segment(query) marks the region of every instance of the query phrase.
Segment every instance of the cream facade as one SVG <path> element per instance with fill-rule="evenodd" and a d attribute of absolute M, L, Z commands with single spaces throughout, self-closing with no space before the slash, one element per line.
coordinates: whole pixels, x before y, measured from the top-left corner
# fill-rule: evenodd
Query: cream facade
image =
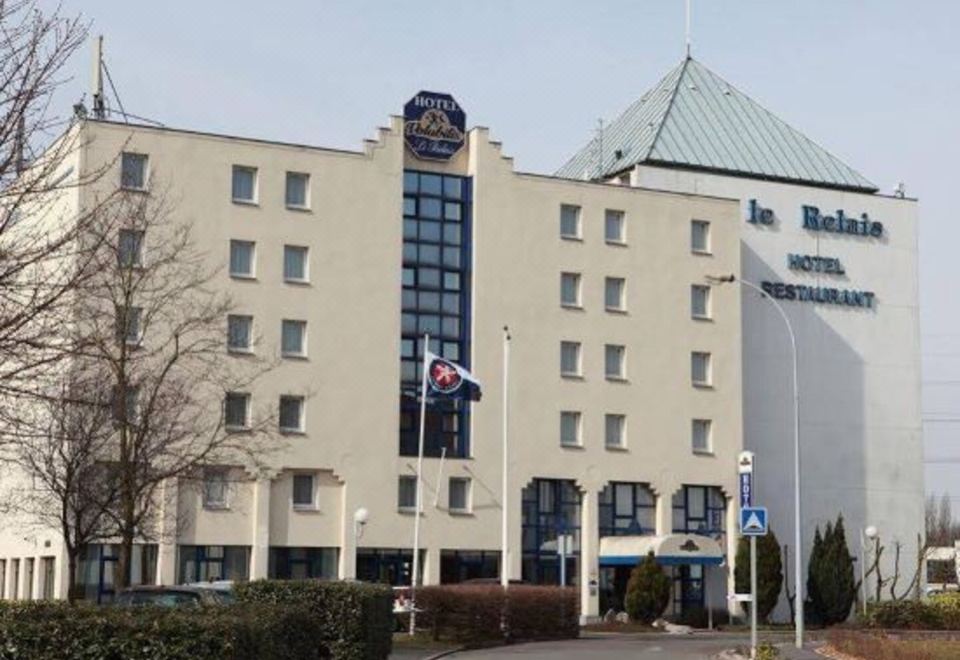
<path fill-rule="evenodd" d="M 113 162 L 100 192 L 121 182 L 121 152 L 140 155 L 152 194 L 169 193 L 178 219 L 190 224 L 194 241 L 222 271 L 217 284 L 235 300 L 235 315 L 252 318 L 253 351 L 279 361 L 251 390 L 251 406 L 278 407 L 282 397 L 303 397 L 296 426 L 282 431 L 265 470 L 244 465 L 222 466 L 214 485 L 197 478 L 166 485 L 162 535 L 143 544 L 135 566 L 135 581 L 171 584 L 219 578 L 316 577 L 409 583 L 414 521 L 408 492 L 417 457 L 410 449 L 411 401 L 400 385 L 414 381 L 424 332 L 435 327 L 441 336 L 430 348 L 468 367 L 483 385 L 483 401 L 429 414 L 420 543 L 424 584 L 497 577 L 500 559 L 503 326 L 511 333 L 507 574 L 513 579 L 547 583 L 559 582 L 558 536 L 570 538 L 566 580 L 581 589 L 582 614 L 589 617 L 614 604 L 624 568 L 602 558 L 602 536 L 688 534 L 727 555 L 724 566 L 676 567 L 676 611 L 705 604 L 723 608 L 731 583 L 735 519 L 735 458 L 743 445 L 740 292 L 706 285 L 708 275 L 740 272 L 740 203 L 734 198 L 569 180 L 517 172 L 483 127 L 468 131 L 464 146 L 448 163 L 420 160 L 404 146 L 402 118 L 396 118 L 358 153 L 94 120 L 81 123 L 80 173 Z M 64 597 L 66 590 L 61 543 L 52 529 L 20 533 L 20 523 L 3 526 L 0 548 L 7 598 Z M 89 549 L 82 576 L 91 598 L 110 598 L 111 550 L 106 546 Z M 304 349 L 296 357 L 282 354 L 284 321 L 298 322 Z M 74 202 L 81 208 L 98 191 L 81 187 Z M 244 359 L 227 351 L 228 320 L 224 319 L 224 360 Z M 354 522 L 359 508 L 370 512 L 364 525 Z M 249 259 L 250 272 L 231 272 Z"/>

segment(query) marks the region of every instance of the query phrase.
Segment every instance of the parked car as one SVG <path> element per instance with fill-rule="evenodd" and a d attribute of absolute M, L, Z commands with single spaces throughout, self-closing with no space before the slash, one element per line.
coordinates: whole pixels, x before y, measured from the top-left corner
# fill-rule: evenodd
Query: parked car
<path fill-rule="evenodd" d="M 233 590 L 234 580 L 217 580 L 215 581 L 192 583 L 185 586 L 201 589 L 213 590 L 220 599 L 222 604 L 232 604 L 235 600 Z"/>
<path fill-rule="evenodd" d="M 232 597 L 221 590 L 210 588 L 206 585 L 202 587 L 187 585 L 181 586 L 137 586 L 126 589 L 118 593 L 114 601 L 115 605 L 123 607 L 149 605 L 165 607 L 197 606 L 208 605 L 222 605 L 231 602 Z"/>

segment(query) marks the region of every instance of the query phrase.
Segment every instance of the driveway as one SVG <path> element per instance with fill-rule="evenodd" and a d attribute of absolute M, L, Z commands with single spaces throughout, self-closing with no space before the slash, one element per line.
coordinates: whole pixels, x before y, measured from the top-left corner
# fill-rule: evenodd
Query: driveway
<path fill-rule="evenodd" d="M 705 633 L 686 636 L 651 634 L 629 635 L 589 635 L 577 640 L 520 644 L 499 648 L 456 653 L 449 657 L 458 660 L 561 660 L 585 658 L 589 660 L 624 660 L 628 659 L 655 660 L 701 660 L 713 658 L 725 650 L 732 649 L 749 643 L 749 636 Z M 783 658 L 791 660 L 823 659 L 811 651 L 797 651 L 787 642 L 781 638 L 776 640 L 779 644 Z"/>

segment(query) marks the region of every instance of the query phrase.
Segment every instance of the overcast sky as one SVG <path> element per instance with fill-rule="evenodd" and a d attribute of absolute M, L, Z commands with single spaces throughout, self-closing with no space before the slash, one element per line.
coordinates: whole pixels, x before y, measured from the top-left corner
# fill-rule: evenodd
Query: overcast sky
<path fill-rule="evenodd" d="M 550 173 L 591 136 L 598 118 L 611 119 L 683 58 L 684 0 L 486 0 L 437 2 L 346 0 L 202 1 L 58 0 L 66 13 L 82 13 L 106 39 L 106 60 L 126 110 L 177 127 L 357 150 L 418 89 L 450 90 L 468 113 L 468 123 L 488 126 L 520 169 Z M 920 276 L 926 415 L 942 421 L 925 421 L 928 458 L 960 455 L 960 314 L 957 310 L 960 228 L 950 196 L 958 189 L 960 97 L 960 3 L 953 0 L 807 0 L 798 3 L 761 0 L 693 0 L 693 54 L 713 70 L 889 191 L 900 180 L 921 201 Z M 57 109 L 64 113 L 89 88 L 90 58 L 86 51 L 70 65 L 74 77 L 61 92 Z M 951 490 L 960 509 L 960 464 L 927 464 L 928 491 Z"/>

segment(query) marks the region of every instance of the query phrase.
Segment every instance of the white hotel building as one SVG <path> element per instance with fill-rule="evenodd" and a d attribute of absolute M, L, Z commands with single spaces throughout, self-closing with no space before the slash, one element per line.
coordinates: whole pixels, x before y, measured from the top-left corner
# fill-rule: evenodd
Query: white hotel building
<path fill-rule="evenodd" d="M 238 348 L 278 357 L 280 363 L 243 398 L 228 397 L 226 413 L 242 423 L 246 405 L 278 405 L 286 432 L 266 471 L 238 464 L 211 469 L 205 488 L 174 484 L 177 534 L 138 544 L 135 580 L 169 585 L 217 578 L 316 577 L 409 583 L 411 568 L 418 412 L 415 397 L 424 331 L 436 338 L 433 350 L 471 369 L 484 387 L 481 403 L 428 405 L 421 537 L 423 580 L 427 585 L 498 576 L 500 567 L 502 326 L 511 327 L 507 570 L 511 578 L 538 583 L 559 582 L 558 536 L 572 538 L 565 575 L 581 590 L 583 615 L 595 616 L 618 603 L 630 565 L 652 548 L 676 578 L 673 612 L 724 604 L 730 591 L 737 508 L 736 454 L 746 447 L 758 454 L 758 503 L 767 506 L 782 543 L 793 526 L 791 364 L 786 329 L 769 302 L 735 285 L 711 286 L 709 276 L 740 275 L 780 298 L 798 335 L 804 538 L 842 511 L 852 534 L 869 523 L 908 548 L 923 524 L 915 201 L 880 195 L 874 185 L 692 59 L 686 59 L 552 176 L 518 173 L 485 128 L 472 128 L 447 160 L 419 159 L 400 116 L 357 152 L 87 119 L 76 126 L 85 139 L 71 166 L 84 173 L 125 152 L 101 187 L 147 182 L 176 191 L 178 217 L 192 225 L 194 239 L 223 270 L 219 283 L 238 303 L 232 320 L 224 319 L 224 361 Z M 63 597 L 67 588 L 62 544 L 54 530 L 24 532 L 16 519 L 0 526 L 0 594 L 7 598 Z M 81 578 L 91 599 L 110 599 L 116 548 L 106 544 L 87 548 Z M 96 191 L 80 189 L 70 203 L 81 209 Z M 354 512 L 368 510 L 367 524 L 355 526 Z"/>

